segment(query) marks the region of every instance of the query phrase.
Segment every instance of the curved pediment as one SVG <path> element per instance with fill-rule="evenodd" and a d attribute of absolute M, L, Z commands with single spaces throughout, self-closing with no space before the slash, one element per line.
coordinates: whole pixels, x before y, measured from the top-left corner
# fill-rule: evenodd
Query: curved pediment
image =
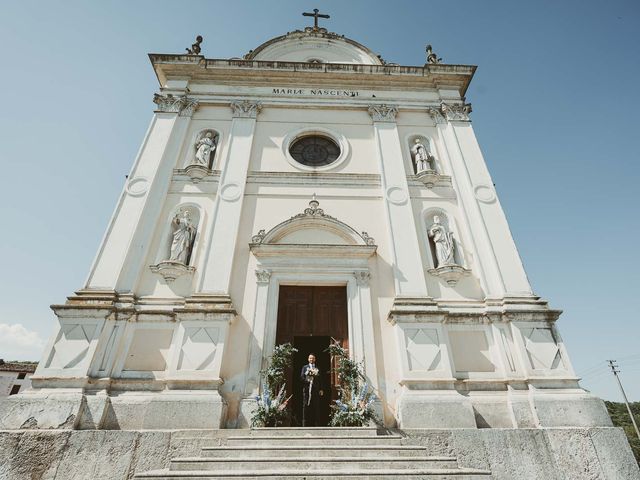
<path fill-rule="evenodd" d="M 249 60 L 294 62 L 331 63 L 343 63 L 373 65 L 382 65 L 383 61 L 369 49 L 360 43 L 337 34 L 329 32 L 323 28 L 316 28 L 308 27 L 303 30 L 297 30 L 269 40 L 248 53 L 244 58 Z"/>
<path fill-rule="evenodd" d="M 252 237 L 251 245 L 325 245 L 364 246 L 368 247 L 375 246 L 375 240 L 365 232 L 359 233 L 353 228 L 345 223 L 329 215 L 325 214 L 323 209 L 319 208 L 319 203 L 314 197 L 303 212 L 277 225 L 268 231 L 262 230 Z"/>

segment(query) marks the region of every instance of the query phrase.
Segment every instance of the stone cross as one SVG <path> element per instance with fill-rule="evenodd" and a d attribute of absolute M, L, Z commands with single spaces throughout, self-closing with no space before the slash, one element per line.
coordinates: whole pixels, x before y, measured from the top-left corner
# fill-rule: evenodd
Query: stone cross
<path fill-rule="evenodd" d="M 316 30 L 319 28 L 318 25 L 318 18 L 326 18 L 326 19 L 330 18 L 330 16 L 325 14 L 318 14 L 319 10 L 317 9 L 313 9 L 313 13 L 304 12 L 302 15 L 305 16 L 310 16 L 314 17 L 314 30 Z"/>

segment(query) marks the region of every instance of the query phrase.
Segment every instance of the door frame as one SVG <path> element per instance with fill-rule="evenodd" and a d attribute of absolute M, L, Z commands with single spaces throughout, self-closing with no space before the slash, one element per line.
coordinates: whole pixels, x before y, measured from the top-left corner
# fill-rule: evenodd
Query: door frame
<path fill-rule="evenodd" d="M 257 284 L 251 343 L 249 355 L 248 371 L 245 394 L 254 396 L 259 390 L 259 373 L 274 350 L 276 337 L 280 285 L 333 286 L 347 286 L 347 305 L 349 348 L 349 356 L 356 361 L 363 363 L 365 376 L 378 398 L 382 398 L 377 367 L 371 296 L 369 284 L 370 273 L 367 265 L 356 269 L 347 264 L 341 267 L 335 266 L 331 269 L 317 265 L 302 268 L 300 264 L 287 267 L 280 265 L 270 268 L 266 265 L 262 265 L 256 270 Z"/>

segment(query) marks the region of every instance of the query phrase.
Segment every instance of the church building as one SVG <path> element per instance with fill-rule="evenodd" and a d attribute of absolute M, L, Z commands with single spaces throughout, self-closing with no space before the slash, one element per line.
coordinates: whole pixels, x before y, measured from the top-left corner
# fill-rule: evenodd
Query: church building
<path fill-rule="evenodd" d="M 289 342 L 298 349 L 294 372 L 312 351 L 328 372 L 331 360 L 325 351 L 331 342 L 339 342 L 362 367 L 376 398 L 375 409 L 385 427 L 404 429 L 527 429 L 611 427 L 603 402 L 581 388 L 556 323 L 561 313 L 532 291 L 471 123 L 471 104 L 464 98 L 477 67 L 439 58 L 428 45 L 423 66 L 393 64 L 358 42 L 316 25 L 312 26 L 272 38 L 240 58 L 207 58 L 200 53 L 201 37 L 185 54 L 149 54 L 158 81 L 152 119 L 83 287 L 53 307 L 58 325 L 31 380 L 33 389 L 7 398 L 0 409 L 1 429 L 33 428 L 129 430 L 150 429 L 248 429 L 262 381 L 260 374 L 277 345 Z M 299 385 L 294 377 L 287 384 L 295 403 Z M 334 375 L 327 375 L 331 396 L 336 396 Z"/>

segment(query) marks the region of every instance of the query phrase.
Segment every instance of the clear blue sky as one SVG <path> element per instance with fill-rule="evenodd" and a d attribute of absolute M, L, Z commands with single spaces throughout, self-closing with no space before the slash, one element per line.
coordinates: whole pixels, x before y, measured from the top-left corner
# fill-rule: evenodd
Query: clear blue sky
<path fill-rule="evenodd" d="M 239 57 L 267 39 L 309 24 L 300 14 L 315 7 L 332 15 L 324 25 L 366 45 L 389 61 L 413 65 L 424 64 L 424 45 L 430 43 L 445 62 L 480 66 L 467 96 L 474 106 L 473 123 L 535 292 L 565 311 L 558 324 L 577 372 L 587 374 L 583 384 L 605 399 L 619 400 L 620 394 L 603 360 L 620 358 L 623 380 L 631 398 L 640 401 L 640 316 L 637 305 L 640 286 L 638 190 L 640 137 L 639 102 L 635 89 L 640 75 L 640 4 L 637 0 L 459 1 L 240 1 L 40 1 L 24 1 L 3 2 L 0 29 L 2 111 L 0 115 L 0 155 L 3 183 L 0 193 L 2 272 L 0 279 L 0 357 L 35 358 L 54 329 L 55 317 L 47 305 L 64 302 L 66 296 L 81 287 L 153 112 L 152 95 L 158 86 L 146 53 L 182 53 L 198 33 L 204 35 L 203 52 L 209 58 Z"/>

